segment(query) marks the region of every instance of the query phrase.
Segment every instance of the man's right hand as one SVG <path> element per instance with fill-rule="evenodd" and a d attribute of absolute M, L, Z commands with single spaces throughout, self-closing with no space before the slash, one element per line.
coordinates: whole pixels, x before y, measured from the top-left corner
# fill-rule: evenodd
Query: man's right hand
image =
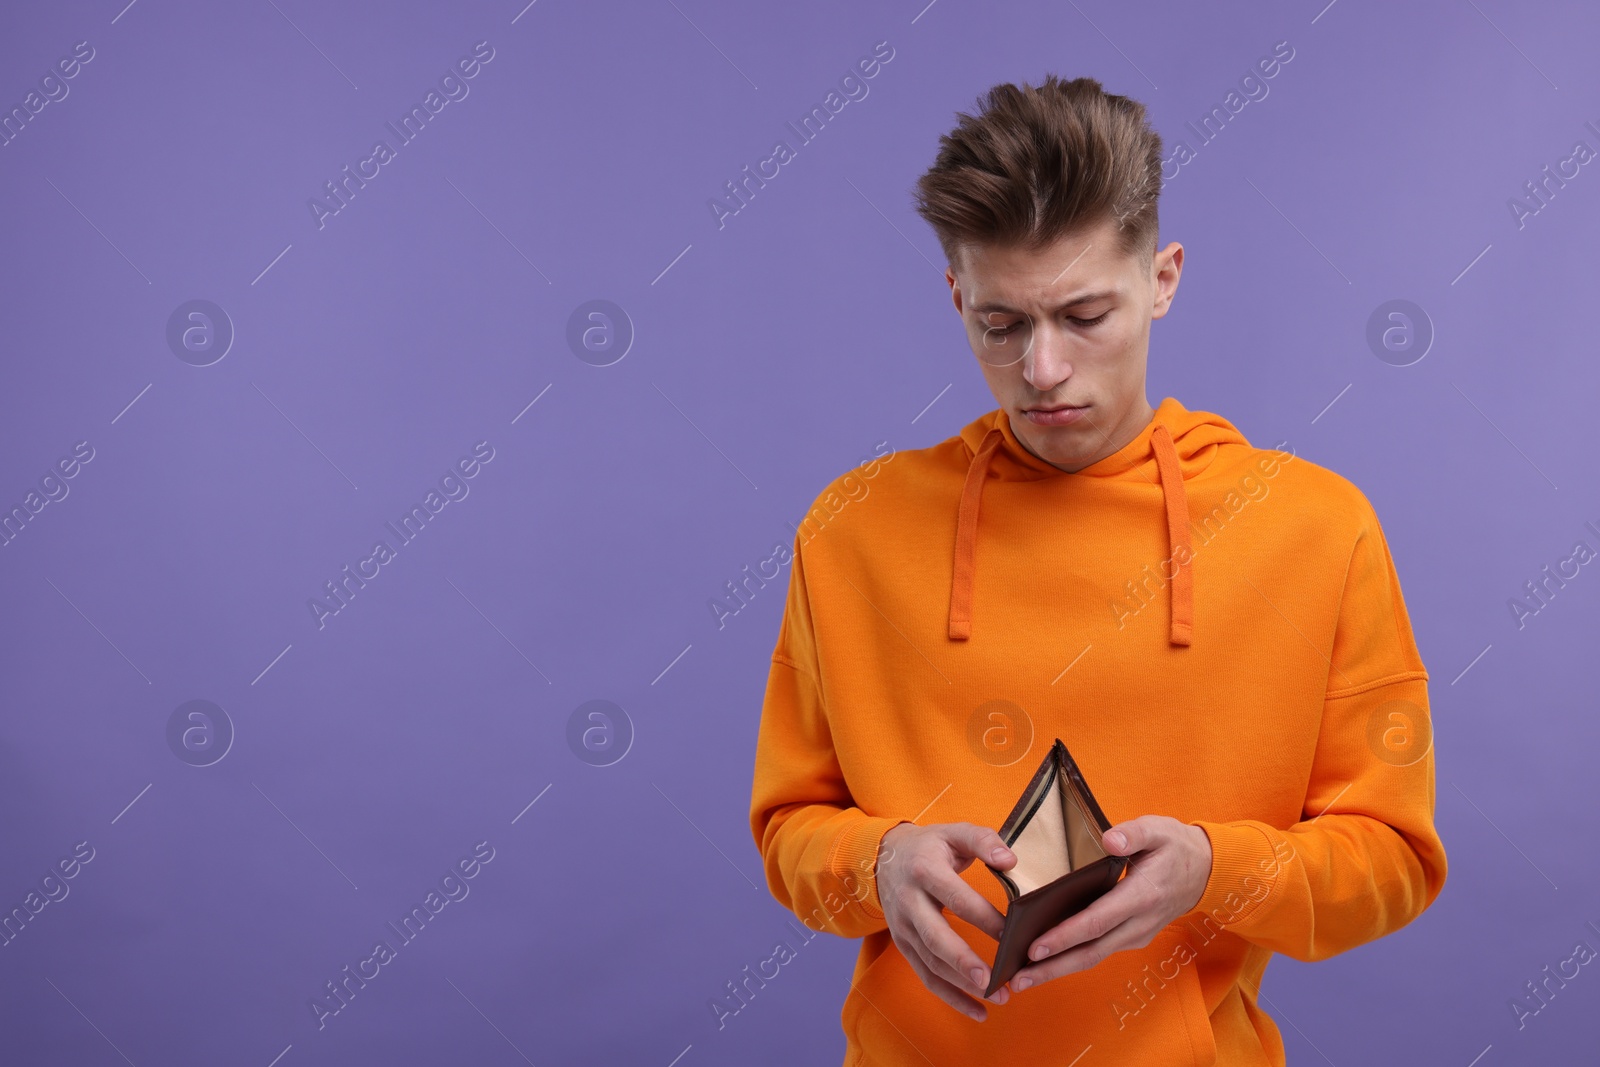
<path fill-rule="evenodd" d="M 990 976 L 988 967 L 945 920 L 944 908 L 999 940 L 1004 916 L 958 876 L 976 859 L 982 859 L 999 869 L 1009 869 L 1017 859 L 994 830 L 968 823 L 950 823 L 921 826 L 905 821 L 887 830 L 881 841 L 876 877 L 879 898 L 892 939 L 925 986 L 941 1000 L 980 1022 L 988 1016 L 981 999 Z M 994 1003 L 1005 1004 L 1010 992 L 1003 986 L 992 997 Z"/>

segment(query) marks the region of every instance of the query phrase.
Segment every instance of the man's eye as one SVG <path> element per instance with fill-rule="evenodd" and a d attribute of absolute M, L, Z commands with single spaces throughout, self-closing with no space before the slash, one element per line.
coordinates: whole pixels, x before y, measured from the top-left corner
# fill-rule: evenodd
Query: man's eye
<path fill-rule="evenodd" d="M 1085 319 L 1073 317 L 1069 317 L 1071 321 L 1080 326 L 1088 327 L 1096 325 L 1105 319 L 1111 313 L 1109 309 L 1093 319 Z"/>

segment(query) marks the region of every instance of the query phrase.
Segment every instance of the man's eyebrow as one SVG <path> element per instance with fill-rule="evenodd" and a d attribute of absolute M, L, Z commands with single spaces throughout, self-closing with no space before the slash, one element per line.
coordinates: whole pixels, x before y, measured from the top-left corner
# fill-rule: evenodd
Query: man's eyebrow
<path fill-rule="evenodd" d="M 1057 306 L 1055 311 L 1060 312 L 1084 304 L 1090 303 L 1104 298 L 1118 296 L 1118 290 L 1108 289 L 1080 294 Z M 1018 313 L 1016 309 L 997 301 L 986 301 L 972 306 L 974 313 L 1004 312 L 1009 313 Z"/>

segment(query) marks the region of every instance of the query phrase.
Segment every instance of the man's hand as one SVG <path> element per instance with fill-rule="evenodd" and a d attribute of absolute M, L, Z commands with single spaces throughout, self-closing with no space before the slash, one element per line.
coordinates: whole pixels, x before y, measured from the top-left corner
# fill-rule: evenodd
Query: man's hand
<path fill-rule="evenodd" d="M 1159 931 L 1197 905 L 1210 878 L 1212 858 L 1210 839 L 1203 829 L 1166 816 L 1146 815 L 1116 825 L 1101 838 L 1108 853 L 1132 856 L 1128 872 L 1110 891 L 1080 912 L 1040 936 L 1029 949 L 1030 960 L 1046 960 L 1021 969 L 1007 985 L 1017 992 L 1067 974 L 1089 969 L 1114 952 L 1147 946 Z"/>
<path fill-rule="evenodd" d="M 879 897 L 892 939 L 924 985 L 940 999 L 980 1022 L 988 1015 L 980 1000 L 990 976 L 988 967 L 946 921 L 941 909 L 945 908 L 998 940 L 1003 926 L 1003 915 L 958 876 L 976 859 L 982 859 L 999 869 L 1009 869 L 1017 860 L 995 831 L 968 823 L 952 823 L 921 826 L 904 821 L 883 834 L 876 876 Z M 1010 995 L 1003 986 L 991 999 L 1003 1005 Z"/>

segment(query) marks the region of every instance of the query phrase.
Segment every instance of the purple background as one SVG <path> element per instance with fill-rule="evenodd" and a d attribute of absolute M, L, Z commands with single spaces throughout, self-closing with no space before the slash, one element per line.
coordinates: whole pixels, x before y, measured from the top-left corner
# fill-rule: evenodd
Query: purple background
<path fill-rule="evenodd" d="M 1600 149 L 1599 17 L 1580 3 L 1313 4 L 737 3 L 182 3 L 113 1 L 14 7 L 0 29 L 0 107 L 13 108 L 80 39 L 96 54 L 0 153 L 6 331 L 0 394 L 0 505 L 9 510 L 81 439 L 95 456 L 0 554 L 5 629 L 0 736 L 0 913 L 19 906 L 59 858 L 86 839 L 95 856 L 0 954 L 0 1060 L 49 1064 L 838 1063 L 839 1015 L 857 943 L 820 937 L 720 1030 L 707 1002 L 787 931 L 747 828 L 751 760 L 785 576 L 718 630 L 707 602 L 781 541 L 821 487 L 885 440 L 896 450 L 929 446 L 993 406 L 950 304 L 937 244 L 909 197 L 957 112 L 993 83 L 1085 74 L 1146 102 L 1164 139 L 1196 149 L 1162 196 L 1162 240 L 1184 243 L 1187 269 L 1173 311 L 1154 327 L 1148 395 L 1222 413 L 1259 446 L 1281 441 L 1359 484 L 1383 519 L 1431 682 L 1448 883 L 1434 907 L 1398 934 L 1313 966 L 1277 957 L 1263 987 L 1294 1064 L 1571 1062 L 1594 1051 L 1600 979 L 1586 968 L 1519 1031 L 1507 1000 L 1583 941 L 1600 948 L 1594 773 L 1600 564 L 1590 564 L 1519 630 L 1506 601 L 1600 522 L 1593 436 L 1596 164 L 1586 165 L 1520 226 L 1507 203 L 1582 140 Z M 419 536 L 320 629 L 306 605 L 481 440 L 495 455 Z M 320 1032 L 308 1003 L 482 839 L 496 855 Z M 307 206 L 481 39 L 495 58 L 325 226 Z M 237 334 L 224 359 L 197 368 L 167 346 L 167 319 L 193 298 L 220 304 Z M 220 705 L 237 734 L 223 760 L 194 768 L 168 747 L 167 721 L 194 698 Z M 568 717 L 594 698 L 621 705 L 635 734 L 623 760 L 595 768 L 568 747 Z M 594 298 L 619 304 L 637 335 L 621 361 L 595 367 L 567 345 L 568 317 Z M 1421 361 L 1396 367 L 1367 345 L 1368 317 L 1394 298 L 1419 304 L 1436 335 Z M 881 40 L 895 56 L 809 145 L 786 130 Z M 1188 130 L 1280 40 L 1295 54 L 1211 144 Z M 782 137 L 798 156 L 719 229 L 707 202 Z"/>

